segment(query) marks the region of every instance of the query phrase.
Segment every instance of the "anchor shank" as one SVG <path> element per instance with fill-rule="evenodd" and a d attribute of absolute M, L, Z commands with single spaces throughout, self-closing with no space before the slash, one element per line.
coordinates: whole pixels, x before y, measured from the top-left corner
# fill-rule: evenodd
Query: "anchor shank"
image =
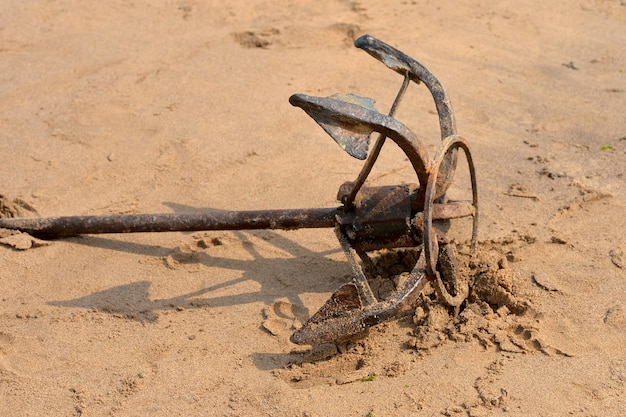
<path fill-rule="evenodd" d="M 272 229 L 327 228 L 335 226 L 335 215 L 339 212 L 340 208 L 317 208 L 310 209 L 259 210 L 249 211 L 225 211 L 217 210 L 205 212 L 146 214 L 109 215 L 99 216 L 72 216 L 41 218 L 0 218 L 0 228 L 17 229 L 37 237 L 52 238 L 85 234 L 192 231 Z"/>

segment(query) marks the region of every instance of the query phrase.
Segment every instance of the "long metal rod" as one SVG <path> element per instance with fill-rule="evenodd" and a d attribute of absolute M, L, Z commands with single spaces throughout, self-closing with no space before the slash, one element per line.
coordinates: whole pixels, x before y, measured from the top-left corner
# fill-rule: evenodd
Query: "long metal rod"
<path fill-rule="evenodd" d="M 152 232 L 231 230 L 273 229 L 292 230 L 302 228 L 331 228 L 337 224 L 337 216 L 342 216 L 343 207 L 331 208 L 262 210 L 246 211 L 226 211 L 216 210 L 205 212 L 110 215 L 90 216 L 70 216 L 39 218 L 0 218 L 0 228 L 19 230 L 38 237 L 52 238 L 91 234 Z M 470 216 L 475 212 L 470 202 L 449 202 L 444 204 L 433 204 L 432 220 L 445 220 Z"/>
<path fill-rule="evenodd" d="M 86 234 L 152 232 L 227 230 L 278 229 L 319 228 L 325 228 L 334 227 L 336 222 L 335 215 L 339 212 L 340 208 L 319 208 L 311 209 L 261 210 L 249 211 L 217 211 L 193 213 L 128 214 L 124 215 L 82 216 L 72 216 L 41 218 L 24 218 L 18 219 L 8 218 L 0 219 L 0 228 L 17 229 L 35 236 L 51 238 Z"/>

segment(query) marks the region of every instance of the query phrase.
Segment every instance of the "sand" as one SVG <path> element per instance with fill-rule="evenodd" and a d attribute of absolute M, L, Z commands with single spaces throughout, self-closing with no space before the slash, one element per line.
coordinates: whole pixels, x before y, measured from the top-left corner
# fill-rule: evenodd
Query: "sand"
<path fill-rule="evenodd" d="M 188 0 L 159 2 L 118 0 L 99 2 L 25 0 L 0 4 L 0 187 L 2 216 L 49 216 L 316 207 L 334 207 L 338 186 L 356 177 L 363 163 L 344 153 L 307 115 L 287 102 L 292 93 L 326 96 L 340 92 L 375 98 L 378 110 L 387 112 L 403 79 L 352 45 L 355 38 L 368 32 L 420 61 L 439 77 L 451 98 L 459 133 L 468 140 L 477 168 L 481 213 L 478 261 L 462 257 L 462 268 L 473 289 L 457 315 L 426 294 L 414 315 L 374 327 L 365 339 L 313 349 L 292 344 L 288 336 L 352 275 L 332 230 L 166 233 L 85 236 L 48 241 L 2 232 L 0 250 L 0 416 L 258 416 L 433 416 L 620 416 L 626 408 L 626 116 L 626 2 L 586 0 L 572 2 L 428 1 L 238 1 L 218 3 Z M 432 155 L 440 140 L 433 102 L 424 86 L 412 86 L 396 116 L 425 140 Z M 394 143 L 387 143 L 368 183 L 382 185 L 416 181 L 410 166 Z M 451 195 L 467 196 L 469 185 L 466 165 L 461 159 Z M 458 241 L 462 253 L 468 229 L 460 225 Z"/>

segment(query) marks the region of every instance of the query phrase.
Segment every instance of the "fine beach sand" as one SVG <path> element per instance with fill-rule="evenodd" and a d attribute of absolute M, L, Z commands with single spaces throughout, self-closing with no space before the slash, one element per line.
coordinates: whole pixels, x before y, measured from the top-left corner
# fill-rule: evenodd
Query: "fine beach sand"
<path fill-rule="evenodd" d="M 0 217 L 18 217 L 321 207 L 333 207 L 339 185 L 355 178 L 363 164 L 342 151 L 313 120 L 287 101 L 294 92 L 320 96 L 346 92 L 374 98 L 378 110 L 386 114 L 403 79 L 352 44 L 357 37 L 368 32 L 423 63 L 442 81 L 452 101 L 459 133 L 469 142 L 477 170 L 481 212 L 478 259 L 464 256 L 469 220 L 455 220 L 462 270 L 473 286 L 470 298 L 457 315 L 426 297 L 413 316 L 374 327 L 365 339 L 311 350 L 288 341 L 292 330 L 317 310 L 340 285 L 350 280 L 351 270 L 331 229 L 96 235 L 42 241 L 0 230 L 0 415 L 5 416 L 514 416 L 621 416 L 626 408 L 626 9 L 624 0 L 538 1 L 234 1 L 230 2 L 118 0 L 103 2 L 25 0 L 0 3 Z M 430 155 L 436 151 L 440 136 L 434 104 L 425 87 L 412 84 L 396 116 L 426 141 Z M 393 143 L 388 141 L 370 177 L 370 186 L 416 181 L 409 162 Z M 469 187 L 466 163 L 461 157 L 450 195 L 467 198 Z M 394 282 L 382 276 L 376 284 L 381 292 Z"/>

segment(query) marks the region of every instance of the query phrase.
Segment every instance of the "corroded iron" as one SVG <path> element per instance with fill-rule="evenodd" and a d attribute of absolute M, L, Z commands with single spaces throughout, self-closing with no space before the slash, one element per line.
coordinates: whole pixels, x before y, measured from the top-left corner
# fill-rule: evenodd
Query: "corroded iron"
<path fill-rule="evenodd" d="M 338 94 L 327 97 L 315 97 L 299 94 L 289 98 L 291 104 L 304 110 L 351 156 L 366 161 L 355 181 L 343 183 L 338 193 L 339 207 L 308 209 L 233 211 L 216 210 L 199 213 L 177 213 L 55 217 L 49 218 L 0 218 L 0 228 L 17 229 L 39 237 L 52 238 L 85 234 L 182 231 L 323 228 L 333 228 L 354 273 L 352 281 L 339 288 L 319 311 L 292 335 L 291 341 L 300 344 L 314 344 L 340 341 L 362 336 L 371 326 L 411 313 L 425 284 L 431 282 L 441 302 L 457 308 L 465 299 L 469 290 L 459 272 L 454 249 L 445 236 L 447 222 L 452 219 L 473 217 L 472 250 L 476 247 L 478 220 L 478 202 L 475 173 L 472 158 L 466 141 L 457 134 L 451 105 L 446 93 L 438 79 L 423 65 L 392 47 L 368 35 L 363 35 L 354 44 L 403 76 L 403 82 L 389 113 L 385 115 L 376 110 L 373 99 L 350 94 Z M 430 157 L 424 141 L 393 116 L 411 82 L 423 83 L 432 94 L 438 114 L 442 141 L 434 157 Z M 386 298 L 379 300 L 370 285 L 374 268 L 373 253 L 383 250 L 402 250 L 409 248 L 419 250 L 419 256 L 409 272 Z M 417 177 L 417 183 L 374 187 L 363 187 L 387 137 L 405 153 Z M 446 194 L 454 176 L 459 148 L 465 154 L 469 167 L 472 191 L 472 201 L 448 201 Z M 379 133 L 375 142 L 370 150 L 370 138 L 373 133 Z"/>

